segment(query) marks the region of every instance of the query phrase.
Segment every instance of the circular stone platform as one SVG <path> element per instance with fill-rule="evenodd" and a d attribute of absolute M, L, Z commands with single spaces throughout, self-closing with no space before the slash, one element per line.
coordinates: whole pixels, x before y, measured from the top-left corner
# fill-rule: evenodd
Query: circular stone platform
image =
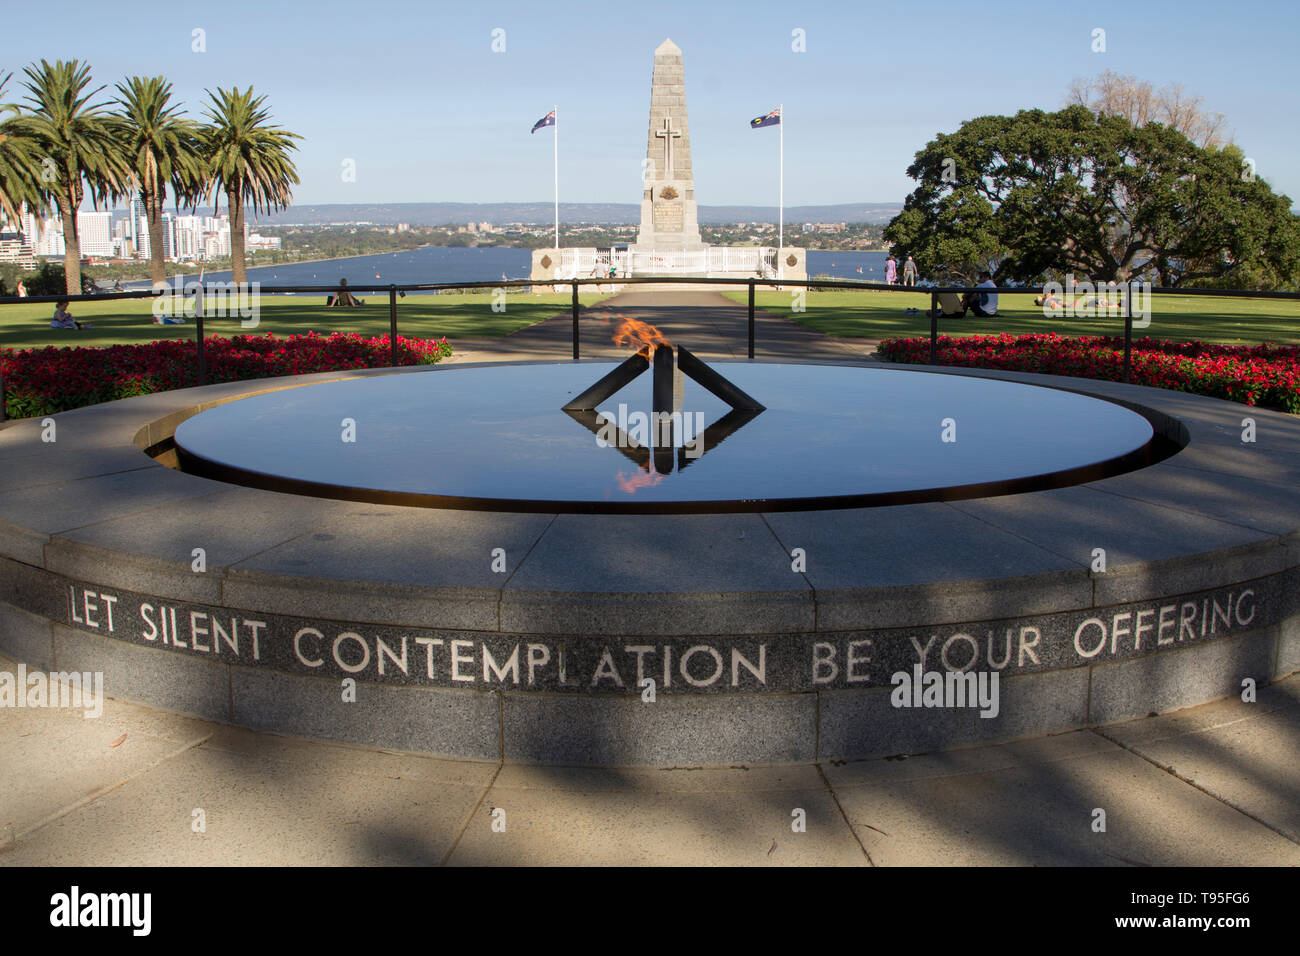
<path fill-rule="evenodd" d="M 567 363 L 521 367 L 454 368 L 435 376 L 369 378 L 265 394 L 205 411 L 181 424 L 174 437 L 184 471 L 269 490 L 405 505 L 543 512 L 663 513 L 796 510 L 857 507 L 970 498 L 1078 484 L 1151 463 L 1153 430 L 1147 419 L 1116 404 L 1071 392 L 1003 381 L 873 368 L 777 364 L 720 364 L 733 384 L 765 405 L 763 411 L 736 413 L 695 383 L 686 381 L 672 454 L 659 466 L 650 451 L 651 376 L 637 378 L 600 406 L 604 419 L 564 412 L 562 405 L 616 366 Z"/>
<path fill-rule="evenodd" d="M 866 508 L 731 514 L 569 514 L 448 510 L 302 496 L 228 484 L 165 467 L 177 427 L 200 412 L 249 395 L 344 379 L 451 382 L 466 366 L 432 367 L 237 383 L 145 396 L 0 428 L 0 649 L 34 670 L 102 672 L 108 694 L 248 727 L 463 758 L 554 763 L 684 765 L 854 759 L 1035 735 L 1188 706 L 1270 681 L 1300 668 L 1300 420 L 1283 414 L 1149 388 L 1034 375 L 878 366 L 863 374 L 927 377 L 939 389 L 954 377 L 1044 386 L 1125 405 L 1181 450 L 1154 465 L 1072 486 L 980 498 Z M 966 675 L 976 702 L 899 694 L 893 681 L 919 674 Z M 736 380 L 763 363 L 717 363 Z M 971 407 L 953 409 L 959 447 Z M 608 366 L 578 362 L 586 382 Z"/>

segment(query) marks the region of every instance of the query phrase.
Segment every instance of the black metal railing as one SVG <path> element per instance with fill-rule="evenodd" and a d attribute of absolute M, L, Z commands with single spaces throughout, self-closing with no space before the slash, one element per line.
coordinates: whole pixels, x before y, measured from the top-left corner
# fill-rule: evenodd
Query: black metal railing
<path fill-rule="evenodd" d="M 1043 294 L 1037 287 L 910 286 L 849 280 L 817 279 L 712 278 L 684 276 L 619 277 L 408 284 L 349 284 L 345 290 L 352 293 L 387 292 L 389 300 L 389 337 L 390 365 L 397 366 L 398 296 L 410 293 L 571 286 L 572 358 L 580 359 L 580 286 L 659 284 L 679 284 L 748 287 L 748 358 L 754 359 L 756 347 L 755 294 L 757 287 L 881 291 L 929 296 L 930 300 L 930 364 L 937 364 L 939 307 L 940 294 L 994 293 L 1012 295 Z M 203 301 L 210 295 L 228 294 L 238 289 L 230 283 L 194 284 L 186 286 L 92 294 L 14 297 L 0 297 L 0 305 L 121 300 L 195 295 L 196 380 L 199 385 L 207 384 Z M 1165 287 L 1143 287 L 1143 294 L 1240 298 L 1300 300 L 1300 293 Z M 257 294 L 338 294 L 339 285 L 258 285 Z M 1123 294 L 1124 382 L 1130 382 L 1133 321 L 1131 296 Z M 0 422 L 6 420 L 3 365 L 0 361 Z M 1117 283 L 1120 292 L 1128 289 L 1127 284 Z"/>

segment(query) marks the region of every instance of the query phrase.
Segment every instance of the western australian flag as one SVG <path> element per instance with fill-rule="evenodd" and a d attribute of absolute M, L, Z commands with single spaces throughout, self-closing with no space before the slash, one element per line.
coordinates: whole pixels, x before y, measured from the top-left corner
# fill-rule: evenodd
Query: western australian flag
<path fill-rule="evenodd" d="M 534 133 L 539 129 L 550 126 L 556 125 L 556 118 L 555 111 L 553 110 L 535 123 L 530 133 Z"/>
<path fill-rule="evenodd" d="M 765 115 L 755 118 L 750 121 L 751 128 L 756 129 L 774 125 L 779 125 L 781 121 L 781 109 L 778 108 Z"/>

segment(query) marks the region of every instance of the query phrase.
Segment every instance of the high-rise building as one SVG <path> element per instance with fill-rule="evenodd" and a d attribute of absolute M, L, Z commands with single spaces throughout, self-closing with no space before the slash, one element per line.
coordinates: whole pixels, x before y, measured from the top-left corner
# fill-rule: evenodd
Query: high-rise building
<path fill-rule="evenodd" d="M 128 208 L 129 236 L 135 249 L 140 251 L 147 243 L 147 239 L 140 239 L 140 225 L 144 212 L 143 202 L 137 197 L 133 197 L 130 201 Z M 144 233 L 147 238 L 147 224 Z"/>
<path fill-rule="evenodd" d="M 77 216 L 77 230 L 80 243 L 80 251 L 83 256 L 111 256 L 113 250 L 111 225 L 112 213 L 108 211 L 78 211 Z"/>
<path fill-rule="evenodd" d="M 163 258 L 169 260 L 175 260 L 176 256 L 176 247 L 175 224 L 172 215 L 164 212 L 161 217 L 162 223 Z"/>
<path fill-rule="evenodd" d="M 202 221 L 199 216 L 178 216 L 175 221 L 175 243 L 176 259 L 195 259 L 200 257 L 203 246 L 203 236 Z"/>
<path fill-rule="evenodd" d="M 65 246 L 61 222 L 56 218 L 47 218 L 42 223 L 40 229 L 40 237 L 36 245 L 35 254 L 39 256 L 62 257 L 65 253 Z"/>
<path fill-rule="evenodd" d="M 21 217 L 22 231 L 25 243 L 33 249 L 39 240 L 40 236 L 39 222 L 33 211 L 24 203 L 21 209 Z"/>

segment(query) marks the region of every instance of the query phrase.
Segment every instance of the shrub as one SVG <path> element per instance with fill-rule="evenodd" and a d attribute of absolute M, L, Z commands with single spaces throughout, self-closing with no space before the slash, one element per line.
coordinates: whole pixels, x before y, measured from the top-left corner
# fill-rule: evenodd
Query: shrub
<path fill-rule="evenodd" d="M 1217 345 L 1197 341 L 1182 343 L 1146 338 L 1132 341 L 1131 383 L 1187 392 L 1300 414 L 1300 346 L 1281 346 L 1270 343 L 1256 346 Z M 942 365 L 1009 370 L 1117 381 L 1123 381 L 1123 339 L 1118 337 L 1065 337 L 1049 334 L 954 337 L 938 336 L 937 360 Z M 888 361 L 923 364 L 929 362 L 929 338 L 899 338 L 882 340 L 877 351 Z"/>
<path fill-rule="evenodd" d="M 145 344 L 112 346 L 105 348 L 65 348 L 53 346 L 20 350 L 0 349 L 8 415 L 15 418 L 42 416 L 88 405 L 197 384 L 196 346 L 193 340 L 167 340 Z M 208 383 L 214 383 L 388 365 L 390 359 L 388 337 L 364 339 L 358 334 L 337 333 L 321 336 L 313 332 L 281 339 L 269 334 L 262 336 L 209 337 L 204 340 Z M 398 365 L 434 364 L 453 352 L 446 340 L 409 339 L 398 336 Z"/>

